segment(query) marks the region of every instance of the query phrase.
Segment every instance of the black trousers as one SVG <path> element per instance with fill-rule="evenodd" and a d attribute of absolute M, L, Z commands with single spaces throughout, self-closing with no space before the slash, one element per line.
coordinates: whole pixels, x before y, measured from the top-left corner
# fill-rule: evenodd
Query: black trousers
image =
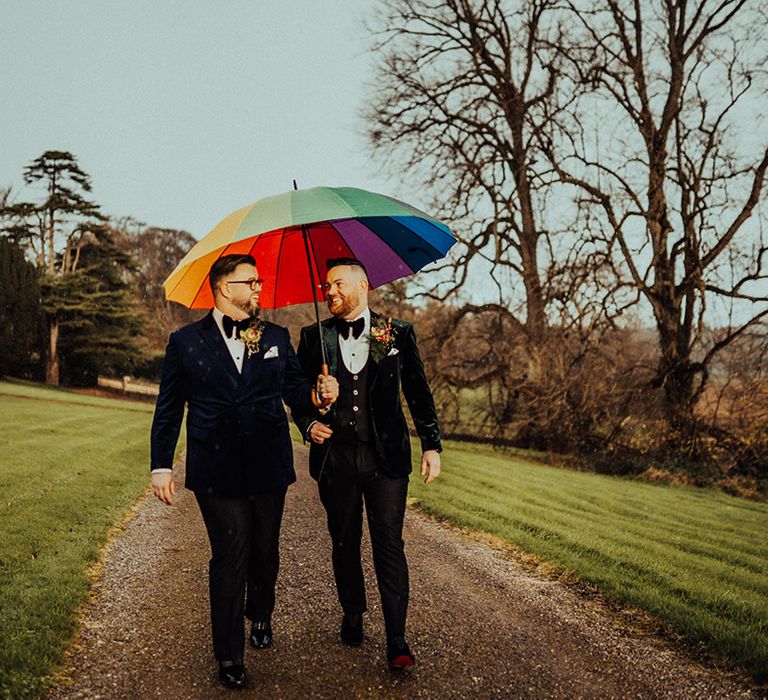
<path fill-rule="evenodd" d="M 287 488 L 278 491 L 244 498 L 226 498 L 195 494 L 209 535 L 212 555 L 209 566 L 209 581 L 213 648 L 216 660 L 242 663 L 244 652 L 244 615 L 253 621 L 269 621 L 275 605 L 275 587 L 279 566 L 279 535 Z"/>
<path fill-rule="evenodd" d="M 377 468 L 375 451 L 369 443 L 356 442 L 349 444 L 332 444 L 326 467 L 319 483 L 319 494 L 327 514 L 328 529 L 332 539 L 332 562 L 339 601 L 344 612 L 348 614 L 362 613 L 367 609 L 360 549 L 362 532 L 362 512 L 364 500 L 372 548 L 374 565 L 388 639 L 404 635 L 409 593 L 408 571 L 402 534 L 408 484 L 408 477 L 390 478 Z"/>

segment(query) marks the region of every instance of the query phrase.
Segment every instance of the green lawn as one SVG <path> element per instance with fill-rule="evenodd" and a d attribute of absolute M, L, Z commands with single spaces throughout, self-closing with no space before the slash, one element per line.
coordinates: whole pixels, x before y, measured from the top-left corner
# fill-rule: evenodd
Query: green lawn
<path fill-rule="evenodd" d="M 708 490 L 668 486 L 553 468 L 527 461 L 519 454 L 498 453 L 487 447 L 447 442 L 441 479 L 427 488 L 414 476 L 410 494 L 424 511 L 466 527 L 496 535 L 602 589 L 608 595 L 649 612 L 716 652 L 732 658 L 758 677 L 768 676 L 768 506 Z M 0 698 L 37 697 L 75 631 L 77 608 L 88 595 L 87 565 L 95 561 L 109 530 L 147 485 L 148 440 L 152 411 L 151 404 L 96 398 L 19 383 L 0 382 L 0 673 Z"/>
<path fill-rule="evenodd" d="M 768 505 L 736 498 L 717 491 L 664 485 L 549 467 L 493 451 L 489 447 L 447 441 L 443 458 L 443 475 L 427 488 L 417 478 L 412 478 L 410 495 L 423 511 L 461 526 L 498 536 L 595 586 L 613 598 L 649 612 L 719 654 L 729 657 L 760 679 L 768 676 Z"/>
<path fill-rule="evenodd" d="M 153 407 L 148 404 L 82 396 L 69 392 L 19 383 L 0 382 L 0 601 L 0 697 L 17 699 L 37 696 L 45 686 L 46 679 L 62 655 L 76 629 L 76 610 L 89 594 L 87 566 L 96 560 L 110 528 L 119 520 L 147 485 L 149 431 Z"/>

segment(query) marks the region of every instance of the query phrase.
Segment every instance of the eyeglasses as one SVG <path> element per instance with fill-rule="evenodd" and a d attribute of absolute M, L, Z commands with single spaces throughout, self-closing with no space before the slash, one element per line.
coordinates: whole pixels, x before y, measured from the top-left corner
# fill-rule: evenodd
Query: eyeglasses
<path fill-rule="evenodd" d="M 263 286 L 264 280 L 262 279 L 250 279 L 246 280 L 231 280 L 226 282 L 226 284 L 244 284 L 248 285 L 252 291 L 257 289 L 259 287 Z"/>

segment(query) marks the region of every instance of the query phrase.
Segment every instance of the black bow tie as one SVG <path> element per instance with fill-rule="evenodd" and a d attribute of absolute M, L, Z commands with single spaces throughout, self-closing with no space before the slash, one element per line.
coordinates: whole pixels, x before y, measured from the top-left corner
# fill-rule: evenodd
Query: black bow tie
<path fill-rule="evenodd" d="M 251 317 L 241 320 L 235 320 L 224 314 L 222 319 L 224 332 L 228 338 L 238 337 L 239 333 L 247 329 L 250 325 L 252 321 Z"/>
<path fill-rule="evenodd" d="M 361 317 L 354 321 L 348 321 L 344 319 L 337 319 L 338 331 L 341 336 L 348 339 L 351 333 L 355 339 L 359 338 L 363 331 L 365 326 L 365 318 Z"/>

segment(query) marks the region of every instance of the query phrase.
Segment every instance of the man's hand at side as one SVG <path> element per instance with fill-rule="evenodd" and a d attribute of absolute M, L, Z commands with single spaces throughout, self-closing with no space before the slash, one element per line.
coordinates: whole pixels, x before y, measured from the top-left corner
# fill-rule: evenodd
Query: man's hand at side
<path fill-rule="evenodd" d="M 425 483 L 429 484 L 439 476 L 441 469 L 441 462 L 439 453 L 435 450 L 428 450 L 423 453 L 421 465 L 421 475 L 424 479 Z"/>
<path fill-rule="evenodd" d="M 309 435 L 313 442 L 317 444 L 323 444 L 325 440 L 330 438 L 333 433 L 332 429 L 327 425 L 319 421 L 315 421 L 311 426 L 309 430 Z"/>
<path fill-rule="evenodd" d="M 157 472 L 151 474 L 151 480 L 153 492 L 161 501 L 167 505 L 172 505 L 175 492 L 175 484 L 172 472 Z"/>

